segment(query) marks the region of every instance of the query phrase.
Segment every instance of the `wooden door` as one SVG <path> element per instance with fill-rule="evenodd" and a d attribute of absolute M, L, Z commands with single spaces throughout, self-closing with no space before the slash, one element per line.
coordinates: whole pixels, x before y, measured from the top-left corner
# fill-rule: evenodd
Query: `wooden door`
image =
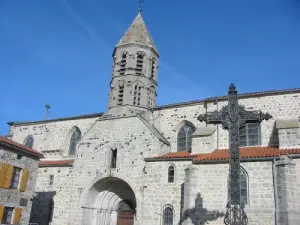
<path fill-rule="evenodd" d="M 119 211 L 118 214 L 117 225 L 134 225 L 134 211 Z"/>

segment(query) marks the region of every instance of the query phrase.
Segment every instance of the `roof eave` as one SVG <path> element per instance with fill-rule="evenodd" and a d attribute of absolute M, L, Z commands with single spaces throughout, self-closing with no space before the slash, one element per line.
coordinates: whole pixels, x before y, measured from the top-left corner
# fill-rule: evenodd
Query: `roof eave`
<path fill-rule="evenodd" d="M 246 158 L 242 158 L 241 157 L 240 162 L 246 162 L 263 161 L 271 161 L 275 159 L 279 159 L 281 155 L 280 156 L 264 157 L 260 157 Z M 193 163 L 194 164 L 216 164 L 228 163 L 229 161 L 228 159 L 224 159 L 218 160 L 219 159 L 209 160 L 195 160 L 194 158 Z M 294 158 L 300 158 L 300 154 L 292 154 L 294 155 L 289 155 L 287 156 L 292 156 Z"/>
<path fill-rule="evenodd" d="M 179 157 L 177 158 L 145 158 L 144 160 L 145 162 L 149 162 L 164 161 L 190 161 L 194 159 L 190 157 Z"/>
<path fill-rule="evenodd" d="M 23 155 L 28 155 L 33 156 L 39 158 L 39 159 L 44 158 L 44 155 L 41 153 L 36 153 L 25 150 L 13 145 L 9 144 L 10 143 L 0 142 L 0 146 L 1 145 L 14 150 L 19 153 Z"/>
<path fill-rule="evenodd" d="M 73 163 L 68 163 L 70 164 L 59 164 L 61 165 L 53 164 L 48 164 L 42 165 L 44 164 L 39 164 L 39 168 L 52 167 L 72 167 L 73 165 Z"/>

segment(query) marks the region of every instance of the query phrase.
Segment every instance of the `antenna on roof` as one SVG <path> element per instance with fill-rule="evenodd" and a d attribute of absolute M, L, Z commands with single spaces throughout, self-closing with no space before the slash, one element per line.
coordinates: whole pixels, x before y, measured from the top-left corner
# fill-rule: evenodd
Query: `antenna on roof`
<path fill-rule="evenodd" d="M 145 0 L 138 0 L 139 2 L 139 8 L 138 12 L 141 13 L 142 11 L 142 5 L 144 1 Z"/>
<path fill-rule="evenodd" d="M 45 107 L 46 108 L 45 119 L 46 121 L 48 118 L 48 113 L 51 106 L 48 104 L 46 104 Z"/>

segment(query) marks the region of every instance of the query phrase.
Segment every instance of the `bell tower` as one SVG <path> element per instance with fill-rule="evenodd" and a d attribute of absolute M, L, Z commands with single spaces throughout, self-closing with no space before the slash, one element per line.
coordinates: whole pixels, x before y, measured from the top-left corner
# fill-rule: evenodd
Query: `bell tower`
<path fill-rule="evenodd" d="M 108 110 L 107 114 L 114 116 L 134 114 L 144 111 L 150 111 L 156 104 L 157 78 L 157 74 L 159 58 L 159 54 L 153 41 L 147 29 L 140 10 L 139 10 L 138 14 L 124 35 L 116 46 L 113 53 L 113 71 L 110 86 Z"/>

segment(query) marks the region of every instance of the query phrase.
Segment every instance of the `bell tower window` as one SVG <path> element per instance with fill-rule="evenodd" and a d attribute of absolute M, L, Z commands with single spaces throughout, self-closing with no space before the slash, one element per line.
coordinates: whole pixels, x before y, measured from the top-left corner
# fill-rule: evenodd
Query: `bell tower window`
<path fill-rule="evenodd" d="M 154 87 L 151 86 L 149 89 L 149 107 L 152 108 L 154 107 L 154 99 L 155 91 Z"/>
<path fill-rule="evenodd" d="M 140 85 L 136 84 L 134 87 L 134 94 L 133 105 L 135 105 L 139 106 L 140 104 L 141 95 L 141 91 L 142 87 Z"/>
<path fill-rule="evenodd" d="M 124 52 L 122 55 L 122 56 L 119 66 L 120 64 L 120 71 L 119 69 L 120 75 L 124 75 L 125 73 L 127 61 L 127 52 Z"/>
<path fill-rule="evenodd" d="M 122 105 L 123 103 L 124 88 L 124 84 L 119 84 L 118 91 L 117 102 L 118 100 L 117 104 L 119 105 Z"/>
<path fill-rule="evenodd" d="M 138 75 L 142 75 L 143 66 L 144 58 L 144 53 L 142 52 L 138 52 L 137 55 L 137 62 L 136 67 L 135 71 L 136 69 L 136 74 Z"/>
<path fill-rule="evenodd" d="M 155 65 L 156 63 L 155 58 L 152 58 L 151 72 L 151 77 L 149 78 L 154 79 L 155 71 Z"/>

